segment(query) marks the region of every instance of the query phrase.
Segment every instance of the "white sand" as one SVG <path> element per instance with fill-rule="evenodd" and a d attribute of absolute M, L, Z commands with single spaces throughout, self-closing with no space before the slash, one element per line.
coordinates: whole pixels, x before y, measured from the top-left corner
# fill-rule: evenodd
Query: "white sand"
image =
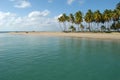
<path fill-rule="evenodd" d="M 57 32 L 27 32 L 29 33 L 23 32 L 19 32 L 17 33 L 13 32 L 10 34 L 15 34 L 28 35 L 37 35 L 50 36 L 60 36 L 71 37 L 75 37 L 86 38 L 90 38 L 103 39 L 118 39 L 119 41 L 120 37 L 120 33 L 71 33 Z"/>

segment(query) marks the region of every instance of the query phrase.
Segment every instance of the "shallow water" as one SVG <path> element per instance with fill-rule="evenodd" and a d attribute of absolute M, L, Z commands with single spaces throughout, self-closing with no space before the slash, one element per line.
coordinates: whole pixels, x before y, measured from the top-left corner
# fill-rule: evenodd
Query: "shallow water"
<path fill-rule="evenodd" d="M 107 40 L 89 39 L 81 38 L 61 37 L 56 37 L 32 35 L 22 35 L 4 34 L 0 34 L 0 80 L 120 80 L 120 41 L 114 40 Z"/>

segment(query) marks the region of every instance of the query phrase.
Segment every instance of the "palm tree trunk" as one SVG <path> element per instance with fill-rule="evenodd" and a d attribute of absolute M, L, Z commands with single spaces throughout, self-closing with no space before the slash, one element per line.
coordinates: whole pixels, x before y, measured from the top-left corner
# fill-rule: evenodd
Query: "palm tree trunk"
<path fill-rule="evenodd" d="M 92 31 L 92 23 L 90 23 L 90 31 Z"/>
<path fill-rule="evenodd" d="M 64 31 L 66 31 L 66 23 L 64 21 L 63 25 L 64 23 Z"/>
<path fill-rule="evenodd" d="M 89 24 L 88 28 L 91 33 L 90 23 L 87 24 Z"/>
<path fill-rule="evenodd" d="M 107 23 L 106 21 L 106 30 L 108 28 Z"/>
<path fill-rule="evenodd" d="M 78 32 L 80 31 L 80 27 L 79 29 L 80 24 L 78 24 Z"/>
<path fill-rule="evenodd" d="M 97 24 L 97 30 L 98 32 L 99 23 L 98 21 Z"/>
<path fill-rule="evenodd" d="M 109 27 L 109 31 L 111 31 L 110 25 L 110 21 L 108 21 Z"/>
<path fill-rule="evenodd" d="M 61 24 L 59 22 L 59 25 L 62 32 L 63 30 Z"/>

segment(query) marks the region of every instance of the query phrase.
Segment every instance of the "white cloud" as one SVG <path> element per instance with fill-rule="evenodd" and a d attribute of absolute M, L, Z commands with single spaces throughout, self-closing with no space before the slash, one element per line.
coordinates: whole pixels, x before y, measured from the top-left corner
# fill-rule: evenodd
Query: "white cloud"
<path fill-rule="evenodd" d="M 45 30 L 46 27 L 46 31 L 48 29 L 55 30 L 53 29 L 57 27 L 55 27 L 57 23 L 57 22 L 55 18 L 48 18 L 47 16 L 49 15 L 50 11 L 46 10 L 43 11 L 33 11 L 28 14 L 28 15 L 22 17 L 20 16 L 16 16 L 18 15 L 13 13 L 7 12 L 0 12 L 0 26 L 1 30 L 9 30 L 7 29 L 11 30 L 9 29 L 14 30 L 26 30 L 24 29 L 29 30 L 31 30 L 36 27 L 37 27 L 37 29 L 41 28 Z"/>
<path fill-rule="evenodd" d="M 83 5 L 85 2 L 85 0 L 67 0 L 67 4 L 70 5 L 74 2 L 76 1 L 81 5 Z"/>
<path fill-rule="evenodd" d="M 3 26 L 7 26 L 11 24 L 14 20 L 16 16 L 17 15 L 9 12 L 3 13 L 5 12 L 0 12 L 0 26 L 2 27 Z"/>
<path fill-rule="evenodd" d="M 27 0 L 9 0 L 16 3 L 15 4 L 14 7 L 19 8 L 26 8 L 31 6 L 31 3 Z"/>
<path fill-rule="evenodd" d="M 50 11 L 46 10 L 45 10 L 41 12 L 39 11 L 34 11 L 30 13 L 29 13 L 28 17 L 38 17 L 45 16 L 49 15 Z"/>
<path fill-rule="evenodd" d="M 56 20 L 62 16 L 64 14 L 60 14 L 60 15 L 54 17 Z"/>
<path fill-rule="evenodd" d="M 52 0 L 48 0 L 48 3 L 52 3 L 54 1 Z"/>
<path fill-rule="evenodd" d="M 82 5 L 85 3 L 85 0 L 79 0 L 79 4 Z"/>
<path fill-rule="evenodd" d="M 70 5 L 76 0 L 67 0 L 67 4 Z"/>

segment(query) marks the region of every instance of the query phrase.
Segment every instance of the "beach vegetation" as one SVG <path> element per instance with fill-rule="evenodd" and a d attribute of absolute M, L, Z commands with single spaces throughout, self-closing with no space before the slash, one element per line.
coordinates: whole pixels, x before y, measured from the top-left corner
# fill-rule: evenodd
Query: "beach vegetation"
<path fill-rule="evenodd" d="M 75 32 L 76 30 L 76 28 L 72 25 L 68 28 L 72 31 L 70 32 Z"/>
<path fill-rule="evenodd" d="M 115 9 L 111 10 L 113 9 L 106 9 L 102 12 L 101 12 L 98 10 L 94 11 L 94 12 L 90 9 L 87 11 L 85 15 L 80 11 L 80 10 L 75 13 L 71 13 L 68 15 L 65 14 L 67 13 L 63 13 L 61 17 L 58 18 L 59 23 L 61 23 L 65 26 L 63 27 L 62 28 L 60 24 L 60 26 L 62 30 L 63 31 L 67 32 L 70 29 L 72 29 L 72 33 L 73 31 L 76 32 L 74 31 L 80 32 L 81 30 L 81 32 L 85 31 L 89 32 L 87 31 L 92 32 L 107 32 L 116 31 L 120 31 L 120 2 L 117 4 L 116 5 Z"/>

